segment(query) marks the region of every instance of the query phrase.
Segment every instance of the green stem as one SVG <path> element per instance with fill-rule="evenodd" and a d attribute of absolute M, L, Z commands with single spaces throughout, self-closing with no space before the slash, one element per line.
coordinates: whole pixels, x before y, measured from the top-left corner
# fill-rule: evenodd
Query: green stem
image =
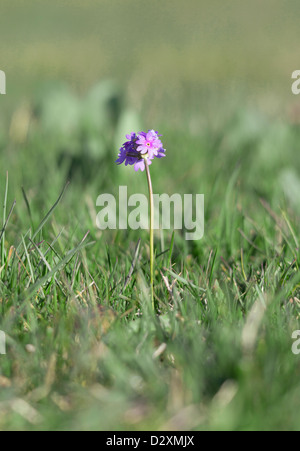
<path fill-rule="evenodd" d="M 147 179 L 149 191 L 150 211 L 150 281 L 151 299 L 152 307 L 154 311 L 154 257 L 154 234 L 153 236 L 154 230 L 154 207 L 153 192 L 152 185 L 149 168 L 148 161 L 147 163 L 147 158 L 144 159 L 145 164 Z"/>

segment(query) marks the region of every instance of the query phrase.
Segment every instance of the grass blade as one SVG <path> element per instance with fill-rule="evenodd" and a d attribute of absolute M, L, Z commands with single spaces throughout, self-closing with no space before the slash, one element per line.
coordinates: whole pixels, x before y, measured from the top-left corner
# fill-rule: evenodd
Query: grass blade
<path fill-rule="evenodd" d="M 12 214 L 14 208 L 16 204 L 16 200 L 14 200 L 14 201 L 7 217 L 2 229 L 0 233 L 1 253 L 1 261 L 2 265 L 4 264 L 5 254 L 5 231 L 10 218 Z"/>
<path fill-rule="evenodd" d="M 67 182 L 63 189 L 58 198 L 54 204 L 43 219 L 39 225 L 37 229 L 34 233 L 32 237 L 32 240 L 35 240 L 34 239 L 43 228 L 51 216 L 55 209 L 58 205 L 62 198 L 70 182 Z"/>
<path fill-rule="evenodd" d="M 33 284 L 35 280 L 34 278 L 34 274 L 30 259 L 27 247 L 26 246 L 25 241 L 23 235 L 22 236 L 22 242 L 24 247 L 26 258 L 28 262 L 30 274 L 30 277 Z M 30 284 L 30 280 L 29 282 L 28 286 Z"/>
<path fill-rule="evenodd" d="M 128 284 L 134 271 L 135 266 L 138 258 L 139 252 L 140 247 L 141 239 L 139 239 L 136 246 L 135 251 L 134 257 L 128 274 L 125 281 L 123 288 L 121 292 L 123 292 Z"/>
<path fill-rule="evenodd" d="M 171 240 L 169 251 L 167 267 L 170 267 L 171 266 L 171 262 L 173 250 L 175 234 L 175 232 L 173 229 Z"/>
<path fill-rule="evenodd" d="M 1 235 L 0 241 L 1 243 L 1 262 L 2 266 L 4 264 L 5 250 L 5 234 L 6 214 L 6 210 L 8 191 L 8 172 L 6 172 L 6 181 L 4 198 L 3 209 L 3 230 L 2 228 L 3 233 Z M 2 237 L 3 239 L 3 241 L 1 241 Z"/>
<path fill-rule="evenodd" d="M 30 220 L 31 226 L 33 230 L 33 223 L 31 211 L 30 205 L 25 191 L 24 188 L 25 187 L 21 187 L 23 196 L 26 206 Z"/>
<path fill-rule="evenodd" d="M 68 264 L 75 254 L 85 247 L 86 247 L 93 244 L 93 242 L 87 243 L 84 242 L 87 237 L 89 233 L 89 231 L 83 238 L 79 244 L 65 255 L 65 257 L 50 271 L 43 277 L 41 279 L 37 280 L 35 284 L 31 286 L 27 293 L 26 292 L 24 301 L 25 300 L 32 296 L 34 292 L 35 292 L 41 288 L 43 284 L 44 284 L 50 279 L 60 270 Z"/>

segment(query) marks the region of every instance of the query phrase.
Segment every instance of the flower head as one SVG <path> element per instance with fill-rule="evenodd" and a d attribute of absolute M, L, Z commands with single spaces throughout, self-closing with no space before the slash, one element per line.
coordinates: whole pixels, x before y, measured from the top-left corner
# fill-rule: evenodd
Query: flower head
<path fill-rule="evenodd" d="M 145 167 L 145 158 L 149 166 L 154 158 L 154 157 L 161 158 L 165 156 L 165 150 L 159 138 L 158 132 L 152 130 L 148 130 L 148 132 L 141 132 L 137 134 L 133 132 L 127 135 L 126 134 L 127 141 L 121 146 L 118 157 L 116 161 L 119 165 L 125 162 L 125 165 L 134 165 L 135 172 L 139 170 L 144 171 Z"/>
<path fill-rule="evenodd" d="M 143 132 L 140 133 L 136 142 L 138 146 L 137 149 L 141 154 L 146 154 L 147 152 L 149 156 L 157 156 L 159 149 L 163 148 L 162 147 L 162 144 L 158 136 L 159 136 L 158 133 L 153 130 L 149 130 L 147 133 Z"/>
<path fill-rule="evenodd" d="M 136 149 L 135 142 L 137 138 L 135 133 L 131 133 L 131 134 L 126 135 L 126 137 L 128 141 L 125 142 L 120 149 L 118 157 L 119 158 L 115 161 L 119 164 L 122 164 L 124 161 L 126 166 L 129 164 L 130 165 L 134 164 L 139 156 L 139 154 Z"/>

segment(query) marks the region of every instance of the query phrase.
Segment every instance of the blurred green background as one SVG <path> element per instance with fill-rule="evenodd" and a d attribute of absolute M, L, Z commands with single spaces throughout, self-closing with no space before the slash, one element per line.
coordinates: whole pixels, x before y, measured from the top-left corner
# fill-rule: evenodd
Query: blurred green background
<path fill-rule="evenodd" d="M 159 115 L 170 114 L 170 119 L 180 119 L 184 109 L 206 115 L 208 106 L 206 99 L 199 98 L 199 94 L 207 94 L 209 90 L 218 98 L 226 93 L 230 97 L 243 93 L 247 99 L 269 110 L 284 113 L 292 101 L 289 83 L 292 71 L 297 68 L 298 52 L 298 18 L 299 6 L 296 0 L 286 2 L 275 0 L 244 2 L 236 0 L 222 2 L 217 0 L 207 1 L 189 0 L 185 2 L 170 0 L 148 2 L 143 0 L 109 1 L 31 1 L 4 0 L 1 5 L 0 31 L 1 63 L 8 76 L 8 103 L 28 99 L 33 91 L 45 80 L 64 80 L 78 93 L 82 95 L 96 82 L 104 78 L 114 79 L 124 88 L 129 103 L 140 112 L 144 112 L 153 122 Z"/>
<path fill-rule="evenodd" d="M 8 94 L 0 96 L 0 200 L 5 197 L 6 171 L 9 179 L 6 215 L 15 198 L 16 204 L 1 244 L 0 287 L 0 327 L 8 336 L 8 354 L 0 357 L 0 429 L 228 429 L 299 429 L 300 360 L 291 353 L 291 332 L 299 327 L 300 307 L 299 262 L 300 166 L 300 98 L 291 93 L 291 73 L 299 68 L 299 1 L 179 0 L 22 1 L 2 0 L 0 8 L 0 69 L 6 72 Z M 175 235 L 172 255 L 162 254 L 156 260 L 155 285 L 156 299 L 160 308 L 157 318 L 148 310 L 145 294 L 148 278 L 148 231 L 99 231 L 96 227 L 96 199 L 103 191 L 118 195 L 119 185 L 128 185 L 128 195 L 147 191 L 145 175 L 114 164 L 126 133 L 152 128 L 160 132 L 168 156 L 150 166 L 155 193 L 203 193 L 205 197 L 205 233 L 202 241 L 187 242 L 179 230 Z M 156 232 L 155 248 L 158 255 L 171 246 L 172 231 Z M 142 239 L 136 271 L 123 291 L 119 292 L 129 271 L 138 238 Z M 46 215 L 68 180 L 70 184 L 51 218 Z M 83 250 L 77 246 L 88 231 L 93 245 Z"/>

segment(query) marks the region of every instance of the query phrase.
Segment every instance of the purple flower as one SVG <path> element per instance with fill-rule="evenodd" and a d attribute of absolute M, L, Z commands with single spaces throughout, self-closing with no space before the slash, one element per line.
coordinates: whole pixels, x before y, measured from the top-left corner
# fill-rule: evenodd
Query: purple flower
<path fill-rule="evenodd" d="M 139 160 L 134 164 L 134 170 L 137 171 L 140 169 L 142 171 L 146 170 L 145 169 L 145 161 L 143 158 Z M 148 164 L 149 165 L 153 164 L 152 163 L 151 159 L 148 158 L 147 160 Z"/>
<path fill-rule="evenodd" d="M 122 164 L 125 160 L 125 165 L 131 165 L 135 163 L 137 158 L 139 157 L 139 153 L 137 152 L 135 142 L 137 138 L 135 133 L 132 133 L 125 136 L 129 140 L 124 143 L 120 149 L 118 157 L 119 158 L 115 161 L 119 164 Z"/>
<path fill-rule="evenodd" d="M 159 149 L 163 148 L 162 147 L 162 144 L 158 136 L 158 133 L 153 130 L 149 130 L 148 133 L 142 132 L 139 134 L 138 139 L 136 142 L 138 145 L 137 150 L 143 154 L 148 153 L 149 156 L 157 156 Z"/>
<path fill-rule="evenodd" d="M 119 153 L 117 161 L 116 159 L 117 164 L 121 164 L 125 161 L 125 165 L 134 165 L 135 172 L 139 170 L 144 171 L 145 167 L 145 160 L 146 158 L 149 166 L 154 158 L 154 157 L 161 158 L 165 156 L 165 150 L 159 138 L 158 132 L 151 130 L 147 131 L 149 132 L 141 132 L 137 134 L 133 132 L 127 135 L 126 136 L 127 140 L 121 147 Z"/>

